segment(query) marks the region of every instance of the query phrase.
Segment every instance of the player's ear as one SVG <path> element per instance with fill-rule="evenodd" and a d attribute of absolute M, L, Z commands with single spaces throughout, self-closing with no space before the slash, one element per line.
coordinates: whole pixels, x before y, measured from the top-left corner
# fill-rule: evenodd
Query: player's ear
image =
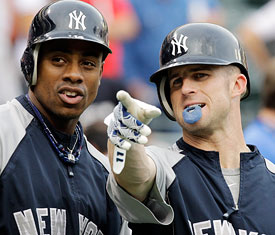
<path fill-rule="evenodd" d="M 246 75 L 240 74 L 238 74 L 235 81 L 232 92 L 232 95 L 233 97 L 240 96 L 240 97 L 246 92 L 247 80 L 245 76 Z"/>

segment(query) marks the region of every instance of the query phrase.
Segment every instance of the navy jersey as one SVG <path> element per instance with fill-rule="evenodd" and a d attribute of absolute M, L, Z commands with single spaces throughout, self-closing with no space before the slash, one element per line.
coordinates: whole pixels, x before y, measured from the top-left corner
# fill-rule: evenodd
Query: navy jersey
<path fill-rule="evenodd" d="M 133 235 L 141 234 L 176 235 L 201 235 L 205 234 L 214 235 L 275 235 L 275 229 L 274 217 L 275 213 L 275 166 L 269 161 L 264 159 L 255 146 L 250 146 L 251 152 L 240 154 L 240 188 L 238 204 L 235 205 L 231 192 L 223 176 L 221 171 L 218 153 L 213 151 L 204 151 L 190 146 L 181 139 L 171 148 L 167 149 L 152 147 L 147 148 L 147 153 L 156 163 L 157 169 L 156 182 L 145 202 L 141 203 L 132 197 L 119 187 L 112 176 L 109 177 L 108 184 L 108 191 L 119 208 L 120 213 L 128 220 L 133 223 L 129 226 L 133 229 Z"/>
<path fill-rule="evenodd" d="M 19 234 L 30 235 L 42 234 L 61 235 L 94 234 L 119 235 L 121 220 L 116 208 L 106 192 L 106 182 L 108 174 L 108 159 L 85 140 L 83 144 L 79 161 L 70 167 L 59 158 L 37 119 L 33 115 L 32 110 L 24 96 L 0 106 L 0 229 L 0 235 L 15 235 Z M 70 137 L 52 130 L 63 143 Z"/>

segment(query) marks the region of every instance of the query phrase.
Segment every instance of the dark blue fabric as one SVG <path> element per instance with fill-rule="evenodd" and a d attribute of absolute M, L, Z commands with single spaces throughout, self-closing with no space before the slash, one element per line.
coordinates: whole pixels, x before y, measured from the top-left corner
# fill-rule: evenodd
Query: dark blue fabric
<path fill-rule="evenodd" d="M 274 173 L 270 172 L 266 166 L 264 159 L 255 146 L 250 146 L 252 153 L 242 153 L 240 165 L 240 190 L 238 208 L 234 203 L 231 193 L 223 177 L 220 166 L 218 153 L 213 151 L 203 151 L 190 146 L 181 139 L 176 142 L 178 146 L 186 156 L 181 159 L 173 168 L 176 175 L 175 179 L 168 189 L 166 201 L 172 206 L 175 214 L 173 223 L 169 226 L 171 233 L 175 235 L 221 234 L 234 234 L 238 235 L 245 234 L 263 234 L 270 235 L 275 234 L 274 212 L 275 210 L 275 177 Z M 154 229 L 158 229 L 159 234 L 166 234 L 167 226 L 142 224 L 133 224 L 129 225 L 134 229 L 134 234 L 153 234 Z M 230 229 L 231 224 L 234 230 L 234 233 L 225 233 L 232 232 Z M 218 228 L 224 228 L 223 233 Z M 221 224 L 220 227 L 216 224 Z"/>
<path fill-rule="evenodd" d="M 37 208 L 46 208 L 49 215 L 42 217 L 46 224 L 44 231 L 45 234 L 51 234 L 51 225 L 50 208 L 62 209 L 66 210 L 66 235 L 74 235 L 79 234 L 79 214 L 81 214 L 94 224 L 105 234 L 110 234 L 117 235 L 119 232 L 121 221 L 116 208 L 110 199 L 105 189 L 108 172 L 98 160 L 92 157 L 88 150 L 85 142 L 81 151 L 80 161 L 71 167 L 75 176 L 70 177 L 68 173 L 68 165 L 60 160 L 45 134 L 37 120 L 35 118 L 26 129 L 26 134 L 14 152 L 0 177 L 0 234 L 11 235 L 19 234 L 14 215 L 15 212 L 22 212 L 26 210 L 31 209 L 36 225 L 37 233 L 39 234 L 39 226 L 36 211 Z M 29 108 L 22 96 L 19 100 L 25 107 Z M 90 234 L 97 234 L 95 231 Z M 68 138 L 65 134 L 64 139 Z M 59 139 L 61 134 L 59 132 Z"/>

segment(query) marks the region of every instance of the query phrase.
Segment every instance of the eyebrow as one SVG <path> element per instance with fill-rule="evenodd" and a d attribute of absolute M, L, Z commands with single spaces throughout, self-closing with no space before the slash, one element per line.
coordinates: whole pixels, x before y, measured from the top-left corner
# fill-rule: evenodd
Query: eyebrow
<path fill-rule="evenodd" d="M 212 71 L 214 70 L 214 66 L 212 65 L 197 65 L 197 66 L 190 68 L 184 71 L 184 73 L 197 72 L 203 70 L 207 70 Z M 168 75 L 170 79 L 171 79 L 175 77 L 179 76 L 179 72 L 176 72 L 172 74 L 170 69 L 170 74 L 168 71 Z"/>

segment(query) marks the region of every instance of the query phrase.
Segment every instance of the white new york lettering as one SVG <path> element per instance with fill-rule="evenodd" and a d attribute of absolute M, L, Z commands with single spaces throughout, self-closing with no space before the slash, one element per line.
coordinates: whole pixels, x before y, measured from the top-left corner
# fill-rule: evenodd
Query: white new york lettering
<path fill-rule="evenodd" d="M 239 232 L 235 232 L 235 231 L 232 224 L 229 222 L 225 220 L 212 220 L 214 221 L 206 220 L 208 221 L 204 221 L 198 222 L 193 224 L 193 226 L 191 221 L 188 221 L 192 235 L 209 235 L 208 233 L 204 233 L 204 231 L 203 230 L 212 228 L 211 223 L 213 223 L 213 230 L 214 228 L 213 234 L 218 235 L 267 235 L 262 233 L 249 231 L 241 229 L 236 230 Z M 192 228 L 193 227 L 193 231 Z"/>
<path fill-rule="evenodd" d="M 97 233 L 97 227 L 94 223 L 90 221 L 87 226 L 85 230 L 84 235 L 96 235 Z"/>
<path fill-rule="evenodd" d="M 89 220 L 85 217 L 83 215 L 79 214 L 79 235 L 81 235 L 83 233 L 86 226 Z"/>
<path fill-rule="evenodd" d="M 44 229 L 46 228 L 46 224 L 44 220 L 41 218 L 44 216 L 48 216 L 48 209 L 46 208 L 37 208 L 36 211 L 38 220 L 40 235 L 50 235 L 48 234 L 44 234 Z"/>
<path fill-rule="evenodd" d="M 192 224 L 190 220 L 188 220 L 189 227 L 192 234 L 193 235 L 193 233 Z"/>
<path fill-rule="evenodd" d="M 24 211 L 22 212 L 24 213 L 20 212 L 16 212 L 13 214 L 19 231 L 20 235 L 27 235 L 31 234 L 33 235 L 37 235 L 37 231 L 36 229 L 34 220 L 33 215 L 31 209 L 29 209 Z"/>
<path fill-rule="evenodd" d="M 50 208 L 51 227 L 51 235 L 65 235 L 66 233 L 66 210 L 62 209 Z"/>
<path fill-rule="evenodd" d="M 80 11 L 79 15 L 77 16 L 76 10 L 72 11 L 74 12 L 69 13 L 70 18 L 69 27 L 70 28 L 72 29 L 73 27 L 73 19 L 75 23 L 75 28 L 73 29 L 79 29 L 79 26 L 81 26 L 83 30 L 86 30 L 85 22 L 84 22 L 86 17 L 83 13 L 83 12 Z"/>
<path fill-rule="evenodd" d="M 232 226 L 232 224 L 225 220 L 221 223 L 221 220 L 214 220 L 213 222 L 214 232 L 215 230 L 215 235 L 236 235 L 236 234 Z"/>
<path fill-rule="evenodd" d="M 210 220 L 205 221 L 196 223 L 193 224 L 194 234 L 197 235 L 207 235 L 203 233 L 204 228 L 205 229 L 207 229 L 211 228 L 211 224 Z"/>
<path fill-rule="evenodd" d="M 177 54 L 178 54 L 182 53 L 182 49 L 181 51 L 182 47 L 183 49 L 186 53 L 188 49 L 186 45 L 186 41 L 188 38 L 187 36 L 183 36 L 181 33 L 179 40 L 178 40 L 176 36 L 175 36 L 171 42 L 171 43 L 173 47 L 172 51 L 172 55 L 175 56 L 176 52 L 176 46 L 177 48 Z"/>
<path fill-rule="evenodd" d="M 100 229 L 96 235 L 104 235 L 101 231 Z"/>
<path fill-rule="evenodd" d="M 79 215 L 79 235 L 102 235 L 104 234 L 100 231 L 102 230 L 98 230 L 97 225 L 90 221 L 84 216 L 80 214 Z"/>

